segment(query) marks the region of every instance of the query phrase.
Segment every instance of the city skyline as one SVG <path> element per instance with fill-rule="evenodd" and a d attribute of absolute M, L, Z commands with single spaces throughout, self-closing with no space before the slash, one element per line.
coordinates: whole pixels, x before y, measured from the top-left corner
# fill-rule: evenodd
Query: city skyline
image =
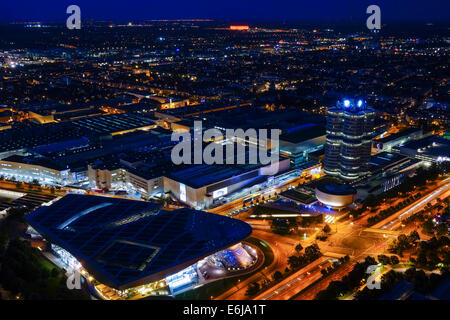
<path fill-rule="evenodd" d="M 362 1 L 352 0 L 342 1 L 322 0 L 317 2 L 284 0 L 275 2 L 271 1 L 239 1 L 233 0 L 217 3 L 202 0 L 188 1 L 173 0 L 162 2 L 151 1 L 145 2 L 134 0 L 125 2 L 93 1 L 80 0 L 76 2 L 66 0 L 55 3 L 47 0 L 41 1 L 22 0 L 13 2 L 9 1 L 3 3 L 0 13 L 0 22 L 51 21 L 64 21 L 66 17 L 65 10 L 70 5 L 78 5 L 82 9 L 83 19 L 89 20 L 126 21 L 139 21 L 157 19 L 209 19 L 231 21 L 265 21 L 294 23 L 309 22 L 344 22 L 349 23 L 367 20 L 366 8 L 373 4 L 380 6 L 384 22 L 415 21 L 444 23 L 449 21 L 450 4 L 438 0 L 424 1 L 415 0 L 411 2 L 406 0 L 396 1 L 379 0 L 375 2 L 366 0 Z"/>
<path fill-rule="evenodd" d="M 182 317 L 258 316 L 261 320 L 292 307 L 297 313 L 307 301 L 353 301 L 355 305 L 370 301 L 397 300 L 418 301 L 450 300 L 450 150 L 449 23 L 446 8 L 432 1 L 379 1 L 381 12 L 368 1 L 276 2 L 150 2 L 141 7 L 134 1 L 115 3 L 83 1 L 65 11 L 70 2 L 19 2 L 2 5 L 0 33 L 0 300 L 143 300 L 149 310 Z"/>

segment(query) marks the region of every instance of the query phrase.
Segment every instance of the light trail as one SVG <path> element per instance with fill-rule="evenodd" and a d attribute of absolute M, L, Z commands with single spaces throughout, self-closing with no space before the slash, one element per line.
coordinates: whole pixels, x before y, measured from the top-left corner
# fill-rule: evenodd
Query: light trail
<path fill-rule="evenodd" d="M 424 204 L 428 202 L 434 198 L 443 191 L 450 187 L 450 183 L 449 183 L 435 191 L 431 194 L 412 207 L 406 211 L 402 214 L 399 216 L 401 217 L 405 215 L 410 213 L 415 210 L 419 207 L 424 205 Z"/>

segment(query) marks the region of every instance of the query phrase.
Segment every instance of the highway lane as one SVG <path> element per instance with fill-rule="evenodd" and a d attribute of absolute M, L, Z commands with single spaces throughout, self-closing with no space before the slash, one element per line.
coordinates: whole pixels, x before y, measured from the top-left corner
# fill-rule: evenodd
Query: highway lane
<path fill-rule="evenodd" d="M 268 266 L 258 272 L 222 294 L 215 298 L 215 300 L 245 300 L 249 298 L 245 294 L 249 284 L 256 281 L 259 282 L 267 278 L 271 278 L 273 274 L 276 270 L 284 271 L 287 265 L 287 260 L 289 256 L 293 254 L 294 246 L 297 242 L 291 239 L 287 238 L 268 232 L 260 230 L 253 230 L 252 237 L 256 238 L 263 241 L 269 245 L 274 253 L 274 261 Z"/>
<path fill-rule="evenodd" d="M 337 270 L 332 274 L 326 277 L 320 281 L 315 285 L 313 287 L 309 288 L 293 299 L 296 300 L 313 300 L 319 291 L 326 289 L 329 284 L 333 281 L 339 281 L 346 275 L 351 271 L 357 262 L 363 259 L 368 255 L 376 257 L 378 255 L 383 253 L 387 244 L 387 241 L 383 241 L 380 243 L 378 243 L 371 247 L 365 250 L 353 258 L 348 262 Z"/>
<path fill-rule="evenodd" d="M 313 300 L 319 291 L 326 289 L 330 282 L 334 281 L 338 281 L 340 280 L 351 271 L 356 263 L 354 262 L 348 262 L 332 274 L 323 279 L 312 287 L 307 289 L 299 295 L 294 297 L 293 300 Z"/>
<path fill-rule="evenodd" d="M 322 256 L 322 257 L 311 263 L 306 266 L 288 277 L 269 289 L 255 297 L 253 300 L 287 300 L 299 292 L 304 288 L 316 281 L 322 276 L 321 271 L 323 267 L 324 262 L 328 262 L 329 258 Z"/>
<path fill-rule="evenodd" d="M 386 230 L 392 230 L 395 224 L 397 224 L 411 215 L 423 209 L 428 203 L 433 201 L 439 198 L 447 198 L 450 194 L 450 177 L 441 182 L 442 186 L 441 186 L 436 190 L 423 197 L 419 200 L 410 205 L 391 216 L 376 224 L 371 228 Z"/>

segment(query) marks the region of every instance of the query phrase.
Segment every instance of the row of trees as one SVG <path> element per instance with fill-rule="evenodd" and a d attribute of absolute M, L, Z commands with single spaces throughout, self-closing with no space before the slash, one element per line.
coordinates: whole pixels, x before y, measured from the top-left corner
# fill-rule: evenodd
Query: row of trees
<path fill-rule="evenodd" d="M 389 190 L 378 195 L 369 195 L 363 203 L 361 208 L 351 210 L 350 214 L 355 218 L 358 217 L 369 209 L 373 210 L 387 200 L 397 198 L 400 196 L 407 196 L 408 193 L 418 188 L 424 187 L 427 183 L 427 181 L 432 181 L 437 179 L 441 173 L 445 173 L 449 170 L 448 165 L 449 164 L 444 163 L 440 164 L 434 164 L 428 168 L 418 168 L 414 176 L 410 177 L 406 177 L 404 181 L 399 185 Z M 421 197 L 420 192 L 414 197 L 417 199 Z"/>
<path fill-rule="evenodd" d="M 371 290 L 366 287 L 362 290 L 357 292 L 355 295 L 355 299 L 360 300 L 374 300 L 379 298 L 390 291 L 401 281 L 407 281 L 413 285 L 413 290 L 423 294 L 429 294 L 445 279 L 450 275 L 449 273 L 445 271 L 441 274 L 432 273 L 428 275 L 422 270 L 417 270 L 414 268 L 409 268 L 404 273 L 391 270 L 381 277 L 381 284 L 379 290 Z"/>
<path fill-rule="evenodd" d="M 346 293 L 355 289 L 360 286 L 363 281 L 370 275 L 365 272 L 369 266 L 377 264 L 376 260 L 368 255 L 363 262 L 358 262 L 354 267 L 347 275 L 343 277 L 341 281 L 332 281 L 325 290 L 320 291 L 316 296 L 314 300 L 336 300 L 341 297 Z"/>
<path fill-rule="evenodd" d="M 27 300 L 45 300 L 74 299 L 78 300 L 83 299 L 88 299 L 88 296 L 80 290 L 69 290 L 66 286 L 66 278 L 58 269 L 54 268 L 50 270 L 44 267 L 41 262 L 42 257 L 37 249 L 31 247 L 28 242 L 17 239 L 12 239 L 9 243 L 1 259 L 0 282 L 3 288 L 20 297 Z"/>
<path fill-rule="evenodd" d="M 246 291 L 246 295 L 250 297 L 255 295 L 264 289 L 282 280 L 294 272 L 312 262 L 322 256 L 320 249 L 316 244 L 309 246 L 304 249 L 302 245 L 299 242 L 295 247 L 296 255 L 289 257 L 288 262 L 291 268 L 286 268 L 283 274 L 280 270 L 275 271 L 272 277 L 272 281 L 269 279 L 267 279 L 261 283 L 257 282 L 250 283 Z"/>
<path fill-rule="evenodd" d="M 377 215 L 370 217 L 369 217 L 367 221 L 369 226 L 371 226 L 381 221 L 394 214 L 400 210 L 406 207 L 412 203 L 416 200 L 420 198 L 420 193 L 419 193 L 414 196 L 408 198 L 400 202 L 396 205 L 380 211 Z"/>
<path fill-rule="evenodd" d="M 288 263 L 290 267 L 291 270 L 297 270 L 303 267 L 317 259 L 322 256 L 320 249 L 317 244 L 313 244 L 305 248 L 303 255 L 300 250 L 295 249 L 297 254 L 289 257 L 288 259 Z"/>
<path fill-rule="evenodd" d="M 342 265 L 350 260 L 350 258 L 347 254 L 346 256 L 339 258 L 338 261 L 334 261 L 330 267 L 322 269 L 321 272 L 323 277 L 325 277 L 331 274 L 337 270 Z"/>
<path fill-rule="evenodd" d="M 410 250 L 411 249 L 415 247 L 417 243 L 420 239 L 418 232 L 414 230 L 408 235 L 400 234 L 397 238 L 390 246 L 388 249 L 390 253 L 398 254 L 401 258 L 403 255 L 404 251 Z"/>
<path fill-rule="evenodd" d="M 420 268 L 431 270 L 438 268 L 443 269 L 448 269 L 450 265 L 450 239 L 447 235 L 439 238 L 434 237 L 427 241 L 421 241 L 416 252 L 417 260 L 411 259 L 416 266 Z"/>
<path fill-rule="evenodd" d="M 44 258 L 38 249 L 31 247 L 30 243 L 19 239 L 19 233 L 24 231 L 25 225 L 22 221 L 23 216 L 29 211 L 24 208 L 11 208 L 6 218 L 2 220 L 0 227 L 0 285 L 12 294 L 23 299 L 32 300 L 83 299 L 89 299 L 88 295 L 81 290 L 69 290 L 66 285 L 66 277 L 59 269 L 55 268 L 50 269 Z"/>
<path fill-rule="evenodd" d="M 422 232 L 426 234 L 433 235 L 435 232 L 438 237 L 448 235 L 448 225 L 447 227 L 446 217 L 450 215 L 450 207 L 448 204 L 449 199 L 448 198 L 442 201 L 438 198 L 438 204 L 432 207 L 429 202 L 425 207 L 425 209 L 419 211 L 410 216 L 403 221 L 405 225 L 413 223 L 419 223 L 422 229 Z M 435 215 L 433 211 L 437 214 L 441 213 L 442 217 L 441 221 L 434 220 L 433 216 Z M 444 205 L 448 206 L 444 210 Z"/>

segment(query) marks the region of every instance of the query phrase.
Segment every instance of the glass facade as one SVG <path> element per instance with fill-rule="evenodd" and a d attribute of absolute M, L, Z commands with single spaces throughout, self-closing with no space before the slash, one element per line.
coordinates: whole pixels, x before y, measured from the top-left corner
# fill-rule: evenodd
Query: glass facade
<path fill-rule="evenodd" d="M 325 147 L 325 156 L 324 169 L 326 174 L 339 177 L 348 181 L 353 181 L 365 175 L 369 174 L 369 165 L 371 153 L 371 142 L 374 134 L 373 130 L 374 126 L 375 110 L 368 108 L 363 100 L 345 99 L 338 102 L 336 107 L 328 109 L 327 122 L 327 135 Z"/>

